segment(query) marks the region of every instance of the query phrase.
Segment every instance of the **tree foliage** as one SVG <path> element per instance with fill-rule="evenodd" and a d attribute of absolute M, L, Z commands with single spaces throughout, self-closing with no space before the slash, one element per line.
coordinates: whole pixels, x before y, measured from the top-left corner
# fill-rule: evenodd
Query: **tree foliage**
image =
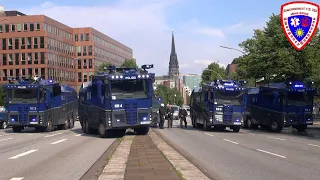
<path fill-rule="evenodd" d="M 0 106 L 4 106 L 5 104 L 5 93 L 4 89 L 2 85 L 0 85 Z"/>
<path fill-rule="evenodd" d="M 273 14 L 263 30 L 255 30 L 253 37 L 246 40 L 239 44 L 243 49 L 246 55 L 241 56 L 235 60 L 238 64 L 237 73 L 239 77 L 249 79 L 258 79 L 264 77 L 267 82 L 278 81 L 283 81 L 287 79 L 305 80 L 308 79 L 316 81 L 320 84 L 320 74 L 319 70 L 320 66 L 320 36 L 318 32 L 311 41 L 303 50 L 299 51 L 295 50 L 293 46 L 290 44 L 282 30 L 279 15 Z M 276 78 L 272 76 L 276 74 Z"/>
<path fill-rule="evenodd" d="M 220 67 L 218 63 L 212 62 L 214 63 L 209 64 L 207 68 L 204 70 L 203 71 L 201 76 L 202 80 L 202 82 L 200 83 L 210 82 L 217 79 L 226 78 L 226 72 L 225 68 L 221 67 Z"/>
<path fill-rule="evenodd" d="M 134 68 L 138 68 L 137 64 L 136 63 L 133 59 L 126 59 L 120 67 L 125 67 Z"/>
<path fill-rule="evenodd" d="M 183 105 L 184 101 L 184 100 L 180 92 L 175 88 L 169 88 L 163 85 L 159 85 L 155 91 L 155 94 L 163 99 L 163 102 L 166 104 L 175 104 L 181 106 Z"/>
<path fill-rule="evenodd" d="M 99 66 L 98 71 L 102 72 L 106 70 L 103 69 L 106 67 L 114 65 L 110 62 L 105 62 L 107 63 L 103 63 L 103 64 Z"/>

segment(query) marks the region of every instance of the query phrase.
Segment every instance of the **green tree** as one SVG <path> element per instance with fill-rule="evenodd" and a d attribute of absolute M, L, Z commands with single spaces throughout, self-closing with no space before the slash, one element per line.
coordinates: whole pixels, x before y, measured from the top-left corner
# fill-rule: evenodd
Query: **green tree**
<path fill-rule="evenodd" d="M 223 80 L 226 76 L 226 70 L 222 67 L 220 67 L 218 63 L 212 62 L 214 63 L 209 64 L 207 68 L 204 70 L 203 71 L 201 76 L 202 80 L 201 84 L 206 82 L 210 82 L 214 80 L 223 78 Z"/>
<path fill-rule="evenodd" d="M 308 79 L 316 79 L 320 74 L 316 69 L 320 67 L 319 44 L 319 33 L 316 34 L 308 45 L 302 51 L 296 51 L 287 39 L 282 30 L 279 15 L 273 14 L 263 30 L 255 30 L 253 37 L 248 39 L 238 45 L 243 49 L 246 54 L 240 57 L 236 60 L 238 65 L 237 72 L 239 77 L 249 79 L 249 78 L 256 79 L 264 77 L 267 82 L 278 81 L 282 81 L 286 79 L 299 79 L 303 80 Z M 317 75 L 313 74 L 317 73 Z M 276 75 L 276 77 L 272 76 Z"/>
<path fill-rule="evenodd" d="M 175 88 L 169 88 L 163 85 L 159 85 L 155 91 L 155 94 L 163 99 L 163 102 L 166 104 L 175 104 L 181 106 L 182 106 L 184 101 L 182 96 L 180 92 Z"/>
<path fill-rule="evenodd" d="M 138 68 L 137 64 L 136 63 L 133 59 L 126 59 L 122 64 L 120 67 L 125 67 L 134 68 Z"/>
<path fill-rule="evenodd" d="M 0 106 L 4 106 L 5 104 L 5 93 L 4 89 L 2 85 L 0 85 Z"/>
<path fill-rule="evenodd" d="M 106 62 L 102 64 L 101 64 L 98 69 L 99 72 L 101 72 L 105 71 L 104 68 L 110 66 L 114 65 L 110 62 Z"/>

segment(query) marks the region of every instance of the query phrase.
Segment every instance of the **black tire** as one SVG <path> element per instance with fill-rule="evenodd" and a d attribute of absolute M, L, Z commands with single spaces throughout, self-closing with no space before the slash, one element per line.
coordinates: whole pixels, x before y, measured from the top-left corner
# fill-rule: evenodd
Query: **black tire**
<path fill-rule="evenodd" d="M 45 128 L 45 132 L 51 132 L 53 129 L 52 121 L 49 119 L 47 122 L 47 126 Z"/>
<path fill-rule="evenodd" d="M 105 138 L 107 135 L 106 129 L 103 123 L 100 123 L 99 126 L 98 133 L 101 138 Z"/>
<path fill-rule="evenodd" d="M 22 131 L 23 127 L 17 126 L 13 126 L 12 128 L 14 133 L 20 133 Z"/>
<path fill-rule="evenodd" d="M 203 129 L 204 131 L 208 131 L 208 129 L 209 129 L 207 124 L 207 120 L 204 119 Z"/>
<path fill-rule="evenodd" d="M 84 133 L 90 134 L 90 130 L 89 125 L 87 120 L 86 121 L 85 119 L 84 124 L 85 122 Z"/>
<path fill-rule="evenodd" d="M 69 122 L 67 118 L 66 117 L 65 122 L 62 126 L 63 131 L 64 130 L 67 130 L 69 127 Z"/>
<path fill-rule="evenodd" d="M 145 126 L 147 127 L 136 128 L 135 131 L 137 134 L 138 135 L 147 135 L 149 131 L 149 126 Z"/>
<path fill-rule="evenodd" d="M 248 124 L 247 121 L 248 117 L 246 116 L 244 116 L 242 125 L 240 125 L 244 128 L 248 128 Z"/>
<path fill-rule="evenodd" d="M 231 129 L 233 129 L 233 132 L 239 132 L 240 130 L 240 126 L 235 126 Z"/>
<path fill-rule="evenodd" d="M 300 125 L 295 128 L 299 131 L 297 132 L 303 132 L 307 129 L 307 125 Z"/>
<path fill-rule="evenodd" d="M 195 119 L 196 118 L 192 117 L 192 127 L 195 128 L 196 128 L 196 124 Z"/>
<path fill-rule="evenodd" d="M 276 121 L 273 121 L 269 128 L 271 130 L 269 131 L 276 132 L 281 132 L 283 127 L 279 125 Z"/>
<path fill-rule="evenodd" d="M 0 129 L 6 129 L 7 127 L 7 122 L 6 121 L 2 121 L 1 123 L 0 121 Z"/>

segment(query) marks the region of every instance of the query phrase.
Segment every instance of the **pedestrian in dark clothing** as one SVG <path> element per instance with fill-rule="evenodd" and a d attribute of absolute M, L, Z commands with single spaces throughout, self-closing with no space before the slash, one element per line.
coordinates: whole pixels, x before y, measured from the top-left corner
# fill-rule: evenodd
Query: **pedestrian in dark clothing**
<path fill-rule="evenodd" d="M 184 121 L 185 127 L 186 129 L 187 127 L 187 123 L 186 118 L 188 114 L 185 108 L 181 107 L 179 111 L 180 125 L 181 129 L 182 127 L 182 121 Z"/>
<path fill-rule="evenodd" d="M 164 104 L 161 104 L 160 108 L 159 109 L 160 122 L 159 127 L 161 129 L 163 129 L 164 122 L 164 118 L 166 113 L 166 108 L 165 110 Z"/>
<path fill-rule="evenodd" d="M 168 128 L 172 128 L 173 120 L 174 108 L 170 108 L 169 115 L 168 124 Z"/>

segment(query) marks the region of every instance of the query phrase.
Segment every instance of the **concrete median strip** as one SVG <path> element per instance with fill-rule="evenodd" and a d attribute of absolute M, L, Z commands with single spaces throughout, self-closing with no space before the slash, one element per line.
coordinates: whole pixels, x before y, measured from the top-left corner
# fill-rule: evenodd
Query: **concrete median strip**
<path fill-rule="evenodd" d="M 150 130 L 149 135 L 154 143 L 158 148 L 165 156 L 168 160 L 181 175 L 183 179 L 188 180 L 196 180 L 194 179 L 203 180 L 210 180 L 210 178 L 209 178 L 204 174 L 196 167 L 170 146 L 160 137 L 152 130 Z"/>
<path fill-rule="evenodd" d="M 124 179 L 125 172 L 126 168 L 126 163 L 127 163 L 130 152 L 130 148 L 133 140 L 135 136 L 125 136 L 124 139 L 117 148 L 108 163 L 105 167 L 98 180 L 120 180 Z"/>

